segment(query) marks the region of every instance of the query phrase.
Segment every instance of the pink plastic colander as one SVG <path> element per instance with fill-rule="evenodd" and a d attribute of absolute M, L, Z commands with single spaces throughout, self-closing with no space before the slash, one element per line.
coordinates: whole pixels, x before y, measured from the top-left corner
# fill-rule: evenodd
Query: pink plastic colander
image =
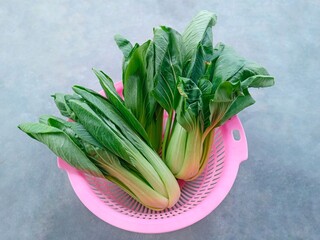
<path fill-rule="evenodd" d="M 104 221 L 116 227 L 130 231 L 144 233 L 161 233 L 173 231 L 184 228 L 193 224 L 202 219 L 212 212 L 223 200 L 230 190 L 234 182 L 241 162 L 247 159 L 248 154 L 246 137 L 241 123 L 238 117 L 234 116 L 222 126 L 216 129 L 214 140 L 208 164 L 201 176 L 193 181 L 188 182 L 178 181 L 181 188 L 181 196 L 177 204 L 173 207 L 159 212 L 146 208 L 136 201 L 114 184 L 106 180 L 93 177 L 78 170 L 69 165 L 62 159 L 58 157 L 58 167 L 66 171 L 72 186 L 75 192 L 81 201 L 91 212 Z M 116 89 L 121 95 L 122 89 L 122 83 L 116 83 Z"/>

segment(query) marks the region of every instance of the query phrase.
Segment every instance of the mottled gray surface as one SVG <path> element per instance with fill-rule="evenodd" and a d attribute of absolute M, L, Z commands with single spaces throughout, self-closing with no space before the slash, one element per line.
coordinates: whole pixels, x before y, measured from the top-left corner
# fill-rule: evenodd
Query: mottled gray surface
<path fill-rule="evenodd" d="M 0 134 L 0 239 L 185 239 L 319 239 L 320 231 L 320 164 L 319 160 L 320 144 L 319 70 L 320 24 L 320 1 L 183 1 L 126 1 L 22 1 L 0 1 L 0 113 L 1 117 Z M 218 24 L 214 29 L 215 41 L 222 41 L 232 45 L 243 55 L 264 65 L 277 80 L 275 88 L 251 91 L 258 103 L 240 114 L 247 135 L 249 147 L 249 160 L 241 165 L 237 179 L 230 193 L 218 208 L 202 221 L 182 230 L 161 235 L 145 235 L 126 232 L 101 221 L 85 208 L 75 195 L 65 173 L 57 168 L 54 155 L 42 145 L 29 138 L 16 128 L 20 122 L 35 121 L 40 114 L 58 113 L 49 95 L 55 92 L 68 91 L 73 84 L 82 84 L 98 90 L 98 83 L 90 70 L 93 67 L 102 68 L 118 81 L 121 75 L 121 55 L 113 41 L 113 34 L 121 33 L 133 41 L 141 42 L 151 36 L 153 26 L 164 24 L 181 30 L 196 12 L 202 9 L 214 11 L 218 14 Z"/>

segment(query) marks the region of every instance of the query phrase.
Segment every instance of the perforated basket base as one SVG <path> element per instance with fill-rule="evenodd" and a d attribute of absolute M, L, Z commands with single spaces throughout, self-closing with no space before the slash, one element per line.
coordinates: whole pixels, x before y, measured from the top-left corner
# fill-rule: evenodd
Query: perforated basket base
<path fill-rule="evenodd" d="M 189 182 L 179 181 L 181 189 L 181 196 L 177 204 L 171 208 L 160 211 L 151 210 L 143 206 L 128 195 L 117 186 L 109 181 L 84 174 L 65 163 L 62 159 L 58 159 L 58 165 L 66 170 L 73 188 L 78 196 L 85 206 L 97 216 L 103 220 L 113 225 L 126 230 L 144 233 L 159 233 L 177 230 L 188 226 L 200 220 L 214 210 L 221 202 L 230 190 L 236 177 L 240 162 L 247 159 L 247 144 L 244 132 L 241 123 L 236 115 L 215 131 L 214 141 L 207 166 L 201 176 L 194 180 Z M 236 130 L 239 136 L 235 140 L 234 133 Z"/>

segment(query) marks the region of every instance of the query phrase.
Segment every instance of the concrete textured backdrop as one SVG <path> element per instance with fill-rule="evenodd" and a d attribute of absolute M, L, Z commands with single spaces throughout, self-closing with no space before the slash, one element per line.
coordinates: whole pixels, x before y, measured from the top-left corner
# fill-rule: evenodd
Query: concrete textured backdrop
<path fill-rule="evenodd" d="M 39 1 L 13 1 L 0 1 L 0 114 L 2 120 L 0 126 L 0 239 L 185 239 L 318 239 L 320 234 L 320 164 L 319 160 L 320 146 L 319 68 L 320 44 L 320 1 L 314 1 L 167 1 L 134 1 L 130 0 L 116 1 Z M 103 69 L 116 81 L 120 80 L 122 57 L 113 40 L 115 34 L 120 33 L 134 42 L 141 42 L 152 36 L 152 26 L 168 25 L 182 31 L 193 15 L 203 9 L 217 12 L 218 22 L 214 30 L 215 42 L 221 41 L 231 45 L 244 56 L 262 64 L 277 79 L 274 88 L 251 91 L 257 103 L 240 114 L 247 136 L 249 148 L 249 160 L 241 165 L 237 179 L 230 193 L 218 208 L 203 220 L 185 229 L 161 235 L 146 235 L 127 232 L 116 228 L 100 220 L 87 210 L 76 197 L 65 173 L 57 168 L 54 155 L 42 145 L 34 141 L 18 130 L 16 126 L 21 122 L 36 121 L 38 116 L 45 113 L 58 114 L 50 95 L 56 92 L 69 92 L 72 85 L 79 84 L 98 90 L 99 86 L 90 69 L 94 67 Z"/>

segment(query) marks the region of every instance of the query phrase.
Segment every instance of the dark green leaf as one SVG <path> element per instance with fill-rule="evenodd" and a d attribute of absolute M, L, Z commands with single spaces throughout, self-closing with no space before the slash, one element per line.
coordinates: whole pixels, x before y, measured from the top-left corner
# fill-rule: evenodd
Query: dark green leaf
<path fill-rule="evenodd" d="M 55 94 L 51 96 L 54 98 L 55 103 L 61 114 L 62 115 L 69 118 L 74 119 L 75 116 L 74 115 L 70 108 L 68 106 L 66 102 L 65 98 L 67 95 L 68 94 L 56 93 Z"/>
<path fill-rule="evenodd" d="M 213 85 L 212 89 L 215 95 L 210 104 L 211 112 L 211 117 L 212 123 L 221 125 L 223 123 L 228 119 L 254 103 L 254 99 L 250 95 L 248 89 L 250 87 L 268 87 L 274 85 L 274 78 L 269 75 L 266 69 L 255 63 L 251 62 L 240 56 L 230 47 L 220 43 L 215 49 L 215 59 L 212 63 L 214 66 L 214 72 L 212 81 Z"/>
<path fill-rule="evenodd" d="M 115 41 L 119 48 L 122 52 L 124 56 L 124 58 L 126 61 L 129 57 L 130 53 L 131 52 L 133 47 L 131 43 L 126 39 L 122 36 L 118 34 L 114 36 Z"/>
<path fill-rule="evenodd" d="M 203 78 L 199 80 L 198 86 L 202 93 L 202 112 L 201 110 L 202 117 L 202 121 L 204 125 L 204 129 L 205 129 L 209 126 L 211 121 L 210 118 L 210 110 L 209 103 L 210 105 L 210 100 L 213 99 L 214 95 L 212 91 L 212 84 L 208 79 L 204 78 Z"/>
<path fill-rule="evenodd" d="M 198 83 L 198 80 L 204 75 L 206 71 L 208 66 L 214 58 L 214 52 L 212 42 L 212 31 L 211 27 L 206 29 L 206 31 L 201 41 L 198 45 L 197 50 L 194 56 L 192 56 L 191 60 L 187 62 L 185 67 L 184 70 L 186 76 L 191 78 L 195 83 Z"/>
<path fill-rule="evenodd" d="M 249 61 L 240 56 L 230 47 L 220 43 L 216 48 L 219 55 L 215 62 L 215 66 L 213 78 L 213 85 L 214 90 L 219 86 L 221 82 L 225 81 L 229 81 L 233 83 L 240 81 L 243 88 L 252 87 L 268 87 L 274 85 L 274 79 L 268 73 L 265 68 L 255 63 Z"/>
<path fill-rule="evenodd" d="M 79 121 L 96 140 L 106 148 L 114 154 L 127 161 L 130 161 L 130 156 L 128 153 L 129 148 L 126 144 L 125 140 L 121 134 L 117 131 L 115 126 L 110 122 L 104 120 L 85 103 L 78 100 L 69 100 L 68 104 L 76 115 Z"/>
<path fill-rule="evenodd" d="M 120 35 L 115 35 L 115 37 L 114 38 L 119 48 L 122 52 L 124 56 L 123 60 L 122 69 L 122 81 L 125 77 L 125 73 L 129 62 L 133 52 L 139 47 L 139 44 L 135 44 L 133 47 L 132 45 L 128 40 L 124 38 Z"/>
<path fill-rule="evenodd" d="M 200 42 L 204 39 L 206 39 L 205 42 L 204 47 L 206 51 L 207 52 L 211 51 L 210 48 L 210 44 L 212 44 L 212 35 L 211 30 L 213 25 L 214 26 L 217 18 L 216 15 L 210 12 L 206 11 L 201 11 L 195 16 L 187 27 L 182 36 L 185 47 L 186 52 L 185 53 L 185 58 L 184 62 L 187 62 L 191 60 L 196 54 L 197 48 Z"/>
<path fill-rule="evenodd" d="M 237 114 L 244 109 L 249 106 L 254 104 L 255 102 L 255 101 L 251 96 L 247 90 L 244 90 L 244 95 L 240 96 L 237 97 L 232 103 L 229 107 L 229 108 L 222 118 L 217 126 L 223 125 L 222 124 L 233 116 Z"/>
<path fill-rule="evenodd" d="M 270 76 L 262 75 L 255 75 L 250 77 L 249 77 L 243 81 L 242 82 L 241 84 L 242 88 L 247 88 L 252 87 L 256 88 L 265 87 L 269 87 L 274 85 L 274 77 Z"/>
<path fill-rule="evenodd" d="M 130 122 L 124 117 L 121 114 L 114 106 L 103 97 L 97 93 L 91 90 L 81 86 L 75 86 L 74 85 L 73 90 L 85 99 L 90 106 L 94 109 L 96 109 L 99 113 L 103 115 L 116 125 L 118 126 L 118 127 L 125 136 L 128 132 L 132 132 L 132 134 L 136 134 L 139 135 L 140 133 L 130 126 L 133 124 Z M 148 137 L 146 140 L 147 144 L 148 142 Z"/>
<path fill-rule="evenodd" d="M 92 70 L 99 80 L 100 84 L 103 89 L 105 93 L 107 98 L 113 103 L 118 105 L 119 103 L 123 104 L 124 102 L 117 92 L 114 86 L 113 80 L 106 74 L 102 71 L 101 70 L 97 70 L 93 68 Z"/>
<path fill-rule="evenodd" d="M 86 172 L 95 176 L 102 177 L 104 176 L 99 169 L 89 160 L 85 154 L 72 140 L 68 135 L 59 129 L 51 126 L 46 125 L 42 123 L 27 123 L 18 125 L 20 129 L 37 140 L 47 145 L 50 150 L 63 159 L 71 165 L 78 169 Z"/>
<path fill-rule="evenodd" d="M 123 91 L 125 100 L 125 104 L 131 111 L 141 124 L 146 131 L 149 137 L 149 139 L 153 147 L 157 150 L 159 149 L 159 142 L 161 142 L 162 134 L 162 125 L 157 124 L 161 119 L 156 118 L 158 114 L 162 115 L 163 109 L 159 108 L 155 98 L 150 94 L 154 87 L 154 75 L 155 71 L 154 56 L 154 45 L 149 41 L 148 41 L 135 49 L 130 56 L 124 75 L 123 81 L 124 89 Z"/>
<path fill-rule="evenodd" d="M 154 39 L 153 39 L 155 55 L 155 85 L 154 89 L 152 93 L 155 98 L 159 103 L 167 112 L 171 112 L 174 107 L 174 97 L 177 91 L 176 87 L 178 80 L 178 76 L 181 76 L 182 72 L 182 61 L 184 49 L 182 47 L 182 40 L 181 36 L 178 32 L 173 29 L 164 26 L 160 28 L 154 29 Z"/>
<path fill-rule="evenodd" d="M 230 80 L 234 76 L 244 67 L 246 60 L 242 58 L 238 57 L 238 56 L 233 49 L 221 43 L 216 46 L 216 52 L 221 55 L 216 59 L 215 64 L 213 78 L 212 82 L 213 86 L 213 91 L 215 92 L 216 90 L 222 82 Z"/>
<path fill-rule="evenodd" d="M 71 137 L 73 136 L 73 137 L 81 139 L 81 141 L 83 141 L 87 142 L 87 143 L 97 147 L 102 148 L 103 146 L 95 139 L 90 134 L 80 123 L 76 122 L 69 122 L 57 117 L 48 115 L 45 115 L 40 117 L 40 119 L 46 119 L 46 123 L 51 126 L 58 128 L 66 133 Z"/>
<path fill-rule="evenodd" d="M 150 98 L 150 93 L 153 87 L 147 79 L 146 62 L 146 53 L 148 48 L 150 44 L 150 40 L 139 47 L 133 52 L 129 62 L 125 71 L 123 82 L 123 94 L 125 99 L 125 103 L 126 107 L 130 109 L 133 114 L 144 127 L 149 120 L 150 119 L 146 119 L 146 115 L 151 116 L 154 114 L 147 112 L 154 110 L 153 106 L 150 105 L 150 101 L 153 101 Z"/>
<path fill-rule="evenodd" d="M 222 82 L 218 87 L 215 93 L 214 97 L 210 102 L 209 104 L 210 112 L 211 125 L 215 126 L 220 122 L 224 115 L 225 114 L 236 97 L 235 92 L 240 88 L 239 84 L 233 84 L 229 82 Z"/>
<path fill-rule="evenodd" d="M 110 78 L 101 71 L 94 70 L 94 72 L 98 78 L 102 87 L 104 90 L 108 99 L 121 115 L 126 122 L 130 125 L 133 130 L 141 136 L 143 140 L 145 140 L 148 144 L 149 140 L 148 135 L 143 127 L 140 123 L 128 108 L 124 105 L 123 101 L 117 93 L 114 87 L 113 82 Z M 98 96 L 96 93 L 95 96 L 101 99 L 103 98 Z"/>
<path fill-rule="evenodd" d="M 185 128 L 188 132 L 195 128 L 193 127 L 198 127 L 197 125 L 199 117 L 199 114 L 202 109 L 202 98 L 201 100 L 202 95 L 201 91 L 194 82 L 190 79 L 179 77 L 179 82 L 177 87 L 180 95 L 180 101 L 176 113 L 177 120 L 181 126 Z"/>

